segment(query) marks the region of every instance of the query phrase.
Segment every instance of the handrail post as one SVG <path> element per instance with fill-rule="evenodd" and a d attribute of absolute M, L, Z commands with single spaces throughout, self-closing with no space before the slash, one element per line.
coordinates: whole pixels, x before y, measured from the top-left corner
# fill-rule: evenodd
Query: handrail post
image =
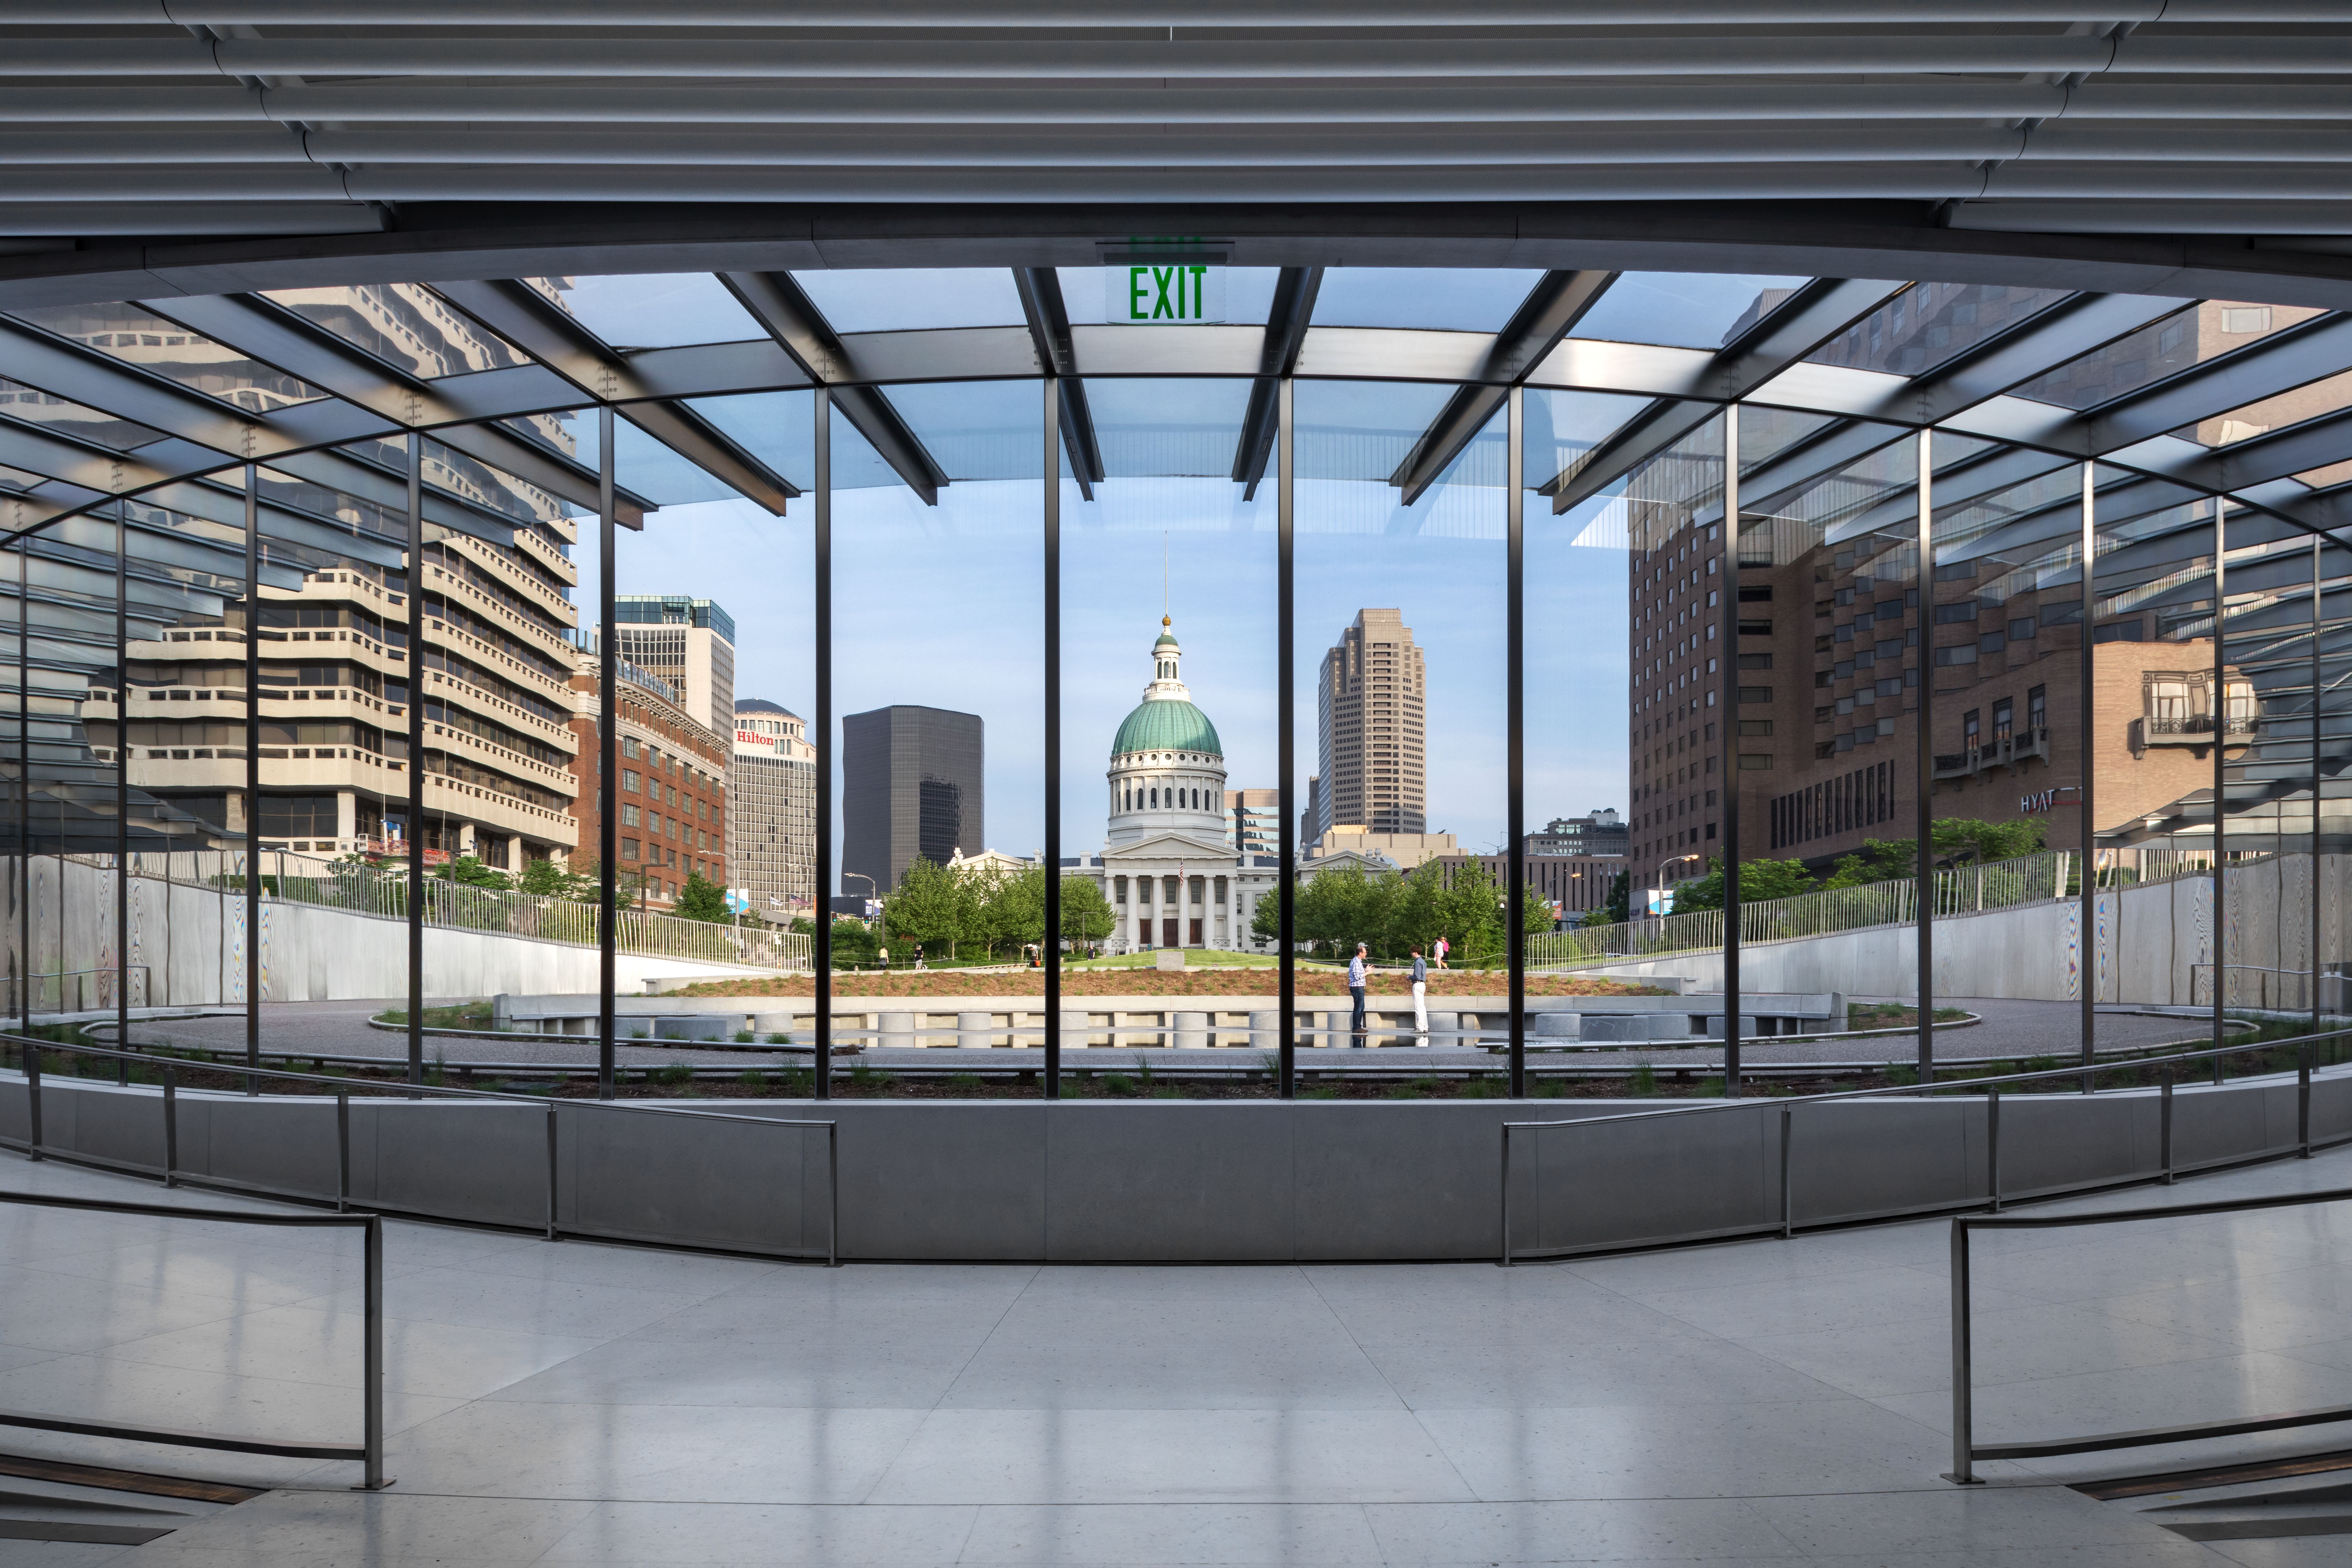
<path fill-rule="evenodd" d="M 1988 1086 L 1987 1121 L 1987 1166 L 1990 1205 L 1992 1212 L 1999 1213 L 2002 1206 L 2002 1185 L 2000 1174 L 2000 1126 L 2001 1088 L 1998 1083 Z"/>
<path fill-rule="evenodd" d="M 20 1053 L 24 1064 L 27 1086 L 28 1135 L 27 1157 L 31 1162 L 43 1161 L 43 1107 L 40 1056 L 42 1048 L 38 1038 L 26 1041 Z"/>
<path fill-rule="evenodd" d="M 2162 1184 L 2172 1185 L 2175 1179 L 2173 1146 L 2174 1074 L 2168 1068 L 2160 1085 L 2159 1135 L 2159 1153 Z"/>
<path fill-rule="evenodd" d="M 1980 1484 L 1972 1473 L 1973 1442 L 1972 1417 L 1972 1353 L 1969 1311 L 1969 1244 L 1967 1225 L 1957 1215 L 1951 1222 L 1950 1252 L 1953 1469 L 1943 1478 L 1961 1486 Z"/>
<path fill-rule="evenodd" d="M 1506 1121 L 1502 1126 L 1502 1136 L 1500 1156 L 1500 1201 L 1499 1211 L 1501 1229 L 1498 1267 L 1513 1267 L 1510 1223 L 1511 1126 Z"/>
<path fill-rule="evenodd" d="M 838 1245 L 840 1222 L 839 1215 L 838 1123 L 827 1122 L 828 1158 L 828 1185 L 830 1205 L 827 1268 L 840 1268 Z"/>
<path fill-rule="evenodd" d="M 337 1195 L 337 1213 L 349 1213 L 351 1188 L 351 1134 L 349 1089 L 339 1087 L 336 1092 L 336 1107 L 339 1162 Z"/>
<path fill-rule="evenodd" d="M 163 1186 L 170 1188 L 177 1186 L 176 1176 L 178 1138 L 176 1093 L 177 1089 L 176 1068 L 167 1068 L 163 1069 L 163 1100 L 164 1150 L 163 1166 Z"/>
<path fill-rule="evenodd" d="M 2298 1054 L 2297 1116 L 2299 1157 L 2306 1160 L 2314 1157 L 2310 1126 L 2313 1070 L 2313 1051 L 2309 1040 L 2305 1040 Z"/>
<path fill-rule="evenodd" d="M 1793 1233 L 1791 1162 L 1793 1129 L 1793 1105 L 1784 1103 L 1780 1108 L 1780 1127 L 1779 1183 L 1782 1239 L 1790 1239 Z"/>
<path fill-rule="evenodd" d="M 547 1186 L 545 1239 L 551 1242 L 558 1239 L 559 1135 L 556 1099 L 551 1098 L 546 1103 Z"/>
<path fill-rule="evenodd" d="M 384 1373 L 383 1333 L 383 1260 L 382 1215 L 370 1215 L 363 1234 L 364 1268 L 363 1351 L 363 1481 L 358 1489 L 378 1490 L 391 1484 L 383 1475 Z"/>

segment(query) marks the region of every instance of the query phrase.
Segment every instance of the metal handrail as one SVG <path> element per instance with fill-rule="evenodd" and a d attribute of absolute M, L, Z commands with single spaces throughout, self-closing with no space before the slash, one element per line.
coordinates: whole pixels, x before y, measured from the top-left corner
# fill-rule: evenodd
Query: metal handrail
<path fill-rule="evenodd" d="M 1972 1346 L 1969 1300 L 1969 1234 L 1978 1229 L 2046 1229 L 2163 1218 L 2179 1218 L 2352 1200 L 2352 1187 L 2323 1191 L 2078 1215 L 2021 1216 L 1954 1216 L 1951 1223 L 1952 1355 L 1953 1359 L 1953 1469 L 1941 1478 L 1960 1485 L 1983 1484 L 1972 1473 L 1973 1461 L 2044 1458 L 2236 1436 L 2352 1419 L 2352 1405 L 2058 1439 L 1986 1445 L 1974 1442 L 1972 1399 Z"/>
<path fill-rule="evenodd" d="M 18 1148 L 35 1162 L 51 1156 L 43 1141 L 41 1051 L 48 1049 L 161 1068 L 165 1163 L 161 1169 L 79 1152 L 62 1156 L 75 1163 L 158 1178 L 169 1188 L 186 1179 L 177 1167 L 177 1058 L 43 1039 L 0 1030 L 0 1044 L 16 1045 L 28 1091 L 28 1140 L 0 1137 L 0 1146 Z M 383 1098 L 443 1098 L 543 1106 L 546 1111 L 547 1173 L 544 1239 L 560 1240 L 558 1099 L 516 1092 L 404 1083 L 382 1085 Z M 828 1145 L 828 1231 L 825 1267 L 839 1267 L 838 1124 L 832 1121 L 771 1118 L 596 1100 L 575 1102 L 580 1109 L 650 1115 L 683 1114 L 767 1127 L 824 1128 Z M 351 1154 L 349 1107 L 352 1080 L 285 1069 L 205 1063 L 205 1069 L 247 1078 L 318 1084 L 332 1089 L 337 1108 L 339 1171 L 336 1201 L 339 1213 L 349 1210 Z M 309 1195 L 206 1175 L 197 1184 L 308 1202 Z M 773 1249 L 762 1255 L 788 1258 L 807 1257 L 797 1250 Z M 574 1227 L 571 1233 L 593 1238 L 598 1233 Z"/>
<path fill-rule="evenodd" d="M 362 1490 L 378 1490 L 393 1483 L 383 1476 L 383 1222 L 380 1215 L 268 1215 L 0 1191 L 0 1202 L 85 1211 L 289 1227 L 341 1227 L 363 1230 L 362 1438 L 359 1444 L 257 1439 L 118 1423 L 104 1423 L 0 1409 L 0 1425 L 145 1443 L 257 1454 L 278 1458 L 353 1460 L 363 1465 Z"/>
<path fill-rule="evenodd" d="M 2295 1153 L 2308 1159 L 2317 1146 L 2309 1132 L 2313 1044 L 2352 1037 L 2352 1027 L 2274 1040 L 2024 1072 L 1825 1092 L 1804 1096 L 1727 1100 L 1620 1114 L 1541 1121 L 1501 1122 L 1500 1267 L 1512 1267 L 1516 1258 L 1510 1230 L 1511 1132 L 1570 1127 L 1613 1126 L 1645 1119 L 1779 1109 L 1781 1123 L 1779 1222 L 1708 1234 L 1710 1240 L 1740 1234 L 1793 1234 L 1795 1222 L 1790 1205 L 1794 1112 L 1799 1106 L 1871 1098 L 1950 1096 L 1956 1091 L 1988 1090 L 1988 1194 L 1982 1200 L 1997 1211 L 2003 1201 L 1999 1174 L 2000 1088 L 2006 1084 L 2079 1078 L 2084 1095 L 2099 1093 L 2093 1080 L 2099 1072 L 2210 1061 L 2215 1087 L 2221 1085 L 2221 1063 L 2224 1058 L 2287 1046 L 2297 1049 L 2298 1117 Z M 2177 1172 L 2171 1155 L 2171 1079 L 2169 1073 L 2158 1088 L 2162 1101 L 2159 1180 L 2169 1184 Z M 2326 1141 L 2326 1146 L 2352 1141 L 2349 1136 Z"/>

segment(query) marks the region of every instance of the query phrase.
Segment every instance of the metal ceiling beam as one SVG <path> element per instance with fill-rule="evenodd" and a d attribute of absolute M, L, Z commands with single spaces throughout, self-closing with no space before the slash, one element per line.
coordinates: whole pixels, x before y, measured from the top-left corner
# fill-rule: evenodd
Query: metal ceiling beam
<path fill-rule="evenodd" d="M 1808 355 L 1896 290 L 1883 281 L 1823 279 L 1805 286 L 1715 356 L 1703 380 L 1706 390 L 1726 402 L 1744 398 Z M 1720 405 L 1687 399 L 1661 399 L 1591 450 L 1580 463 L 1553 478 L 1539 491 L 1551 497 L 1554 514 L 1563 513 L 1602 490 L 1704 425 Z"/>
<path fill-rule="evenodd" d="M 1050 267 L 1013 268 L 1013 279 L 1040 367 L 1056 377 L 1058 425 L 1067 462 L 1085 500 L 1094 500 L 1093 487 L 1106 477 L 1099 444 L 1075 354 L 1071 327 L 1056 269 Z"/>
<path fill-rule="evenodd" d="M 149 123 L 591 124 L 1034 125 L 1575 123 L 2054 119 L 2076 121 L 2341 121 L 2341 92 L 2326 87 L 2240 83 L 2142 84 L 2095 79 L 2068 88 L 2050 82 L 1931 79 L 1898 84 L 1829 80 L 1801 84 L 1717 79 L 1697 93 L 1683 82 L 1586 87 L 1572 94 L 1506 81 L 1403 86 L 1284 84 L 1162 88 L 1149 92 L 1079 87 L 1043 96 L 1033 88 L 940 88 L 929 84 L 826 85 L 782 95 L 759 87 L 611 81 L 586 94 L 574 87 L 511 81 L 478 85 L 392 79 L 246 87 L 226 79 L 212 85 L 16 87 L 0 98 L 0 123 L 121 125 Z"/>
<path fill-rule="evenodd" d="M 1453 25 L 1439 36 L 1191 37 L 1039 37 L 1029 28 L 1015 36 L 925 37 L 911 29 L 866 28 L 862 37 L 743 36 L 705 38 L 664 24 L 633 37 L 467 35 L 462 47 L 421 28 L 205 38 L 111 35 L 18 37 L 9 44 L 8 74 L 23 78 L 62 77 L 582 77 L 812 80 L 919 76 L 936 80 L 1096 79 L 1430 79 L 1449 77 L 1619 80 L 1643 75 L 1757 78 L 1901 72 L 2025 76 L 2340 75 L 2352 71 L 2352 58 L 2292 32 L 2262 34 L 2246 26 L 2208 36 L 2147 32 L 2115 38 L 2044 31 L 1920 30 L 1702 37 L 1546 36 L 1519 26 L 1490 31 Z"/>
<path fill-rule="evenodd" d="M 1475 437 L 1503 403 L 1509 386 L 1522 383 L 1600 300 L 1619 275 L 1612 271 L 1547 270 L 1492 341 L 1474 384 L 1458 387 L 1389 481 L 1401 489 L 1402 505 L 1412 506 Z M 1506 485 L 1517 485 L 1519 476 L 1506 476 Z"/>
<path fill-rule="evenodd" d="M 719 280 L 813 383 L 830 384 L 854 362 L 848 347 L 787 272 L 737 272 L 718 275 Z M 847 385 L 835 388 L 835 405 L 884 460 L 927 505 L 938 505 L 938 490 L 949 484 L 948 477 L 878 386 Z"/>
<path fill-rule="evenodd" d="M 1914 378 L 1898 401 L 1903 411 L 1916 423 L 1934 425 L 2099 350 L 2173 313 L 2188 301 L 2149 296 L 2084 294 L 2058 303 L 1927 374 Z"/>
<path fill-rule="evenodd" d="M 524 283 L 512 280 L 466 280 L 435 284 L 436 290 L 475 321 L 503 337 L 579 389 L 589 402 L 631 402 L 625 416 L 672 451 L 776 516 L 797 489 L 683 405 L 657 400 L 637 382 L 625 357 L 612 350 L 567 313 Z"/>
<path fill-rule="evenodd" d="M 1312 317 L 1325 268 L 1318 267 L 1280 268 L 1265 327 L 1258 375 L 1254 381 L 1236 449 L 1231 479 L 1244 485 L 1244 500 L 1253 500 L 1265 475 L 1277 433 L 1278 382 L 1295 374 Z"/>

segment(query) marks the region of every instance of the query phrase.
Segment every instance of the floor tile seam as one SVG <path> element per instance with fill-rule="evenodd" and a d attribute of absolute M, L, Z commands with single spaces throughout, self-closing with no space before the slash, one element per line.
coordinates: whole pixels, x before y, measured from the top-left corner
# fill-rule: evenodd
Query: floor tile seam
<path fill-rule="evenodd" d="M 1410 1412 L 1413 1408 L 1379 1362 L 1365 1347 L 1360 1338 L 1333 1304 L 1311 1272 L 1302 1267 L 1297 1269 L 1303 1281 L 1355 1351 L 1358 1357 L 1379 1379 L 1399 1408 Z M 1466 1479 L 1460 1476 L 1458 1465 L 1450 1454 L 1446 1456 L 1448 1466 L 1467 1487 Z M 1416 1415 L 1416 1426 L 1421 1426 Z"/>
<path fill-rule="evenodd" d="M 1023 1299 L 1026 1297 L 1044 1272 L 1045 1265 L 1034 1264 L 1020 1289 L 1010 1295 L 983 1335 L 980 1335 L 953 1374 L 941 1384 L 940 1390 L 887 1458 L 875 1471 L 873 1479 L 857 1500 L 866 1502 L 881 1488 L 915 1443 L 926 1425 L 944 1407 L 944 1402 Z"/>
<path fill-rule="evenodd" d="M 349 1382 L 234 1371 L 215 1367 L 191 1366 L 132 1356 L 110 1353 L 101 1359 L 159 1371 L 218 1376 L 225 1379 L 348 1392 L 358 1396 L 357 1372 Z M 449 1394 L 401 1386 L 387 1373 L 383 1392 L 407 1398 L 433 1400 L 452 1399 L 469 1404 L 488 1397 L 522 1379 L 514 1379 L 483 1394 Z M 11 1373 L 43 1363 L 36 1363 L 5 1370 Z M 535 1371 L 523 1377 L 538 1375 Z"/>

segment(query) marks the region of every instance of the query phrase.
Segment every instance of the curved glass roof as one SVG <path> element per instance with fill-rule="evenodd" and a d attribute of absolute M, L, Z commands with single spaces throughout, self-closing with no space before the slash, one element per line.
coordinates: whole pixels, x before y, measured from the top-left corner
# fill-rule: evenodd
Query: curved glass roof
<path fill-rule="evenodd" d="M 1297 453 L 1302 478 L 1378 460 L 1408 506 L 1467 450 L 1515 384 L 1548 394 L 1528 432 L 1526 480 L 1562 514 L 1610 491 L 1730 401 L 1788 426 L 1775 482 L 1818 477 L 1909 427 L 2068 460 L 2095 458 L 2176 500 L 2216 495 L 2305 530 L 2342 527 L 2352 466 L 2352 321 L 2307 307 L 1899 279 L 1477 268 L 1223 268 L 1214 252 L 1141 251 L 1131 265 L 585 277 L 358 285 L 27 309 L 0 318 L 0 502 L 14 530 L 140 498 L 203 514 L 227 503 L 206 489 L 248 458 L 349 501 L 308 518 L 364 535 L 404 484 L 402 444 L 416 432 L 446 458 L 426 477 L 436 524 L 488 535 L 596 507 L 597 407 L 611 407 L 629 482 L 615 498 L 625 527 L 658 506 L 737 495 L 778 512 L 816 480 L 809 436 L 779 399 L 824 385 L 852 437 L 833 467 L 835 489 L 900 485 L 930 502 L 945 484 L 1035 474 L 1034 385 L 1049 365 L 1064 376 L 1063 464 L 1082 484 L 1115 475 L 1221 476 L 1252 492 L 1271 460 L 1274 374 L 1329 384 L 1391 384 L 1359 434 L 1328 411 Z M 1168 317 L 1112 325 L 1122 300 Z"/>

